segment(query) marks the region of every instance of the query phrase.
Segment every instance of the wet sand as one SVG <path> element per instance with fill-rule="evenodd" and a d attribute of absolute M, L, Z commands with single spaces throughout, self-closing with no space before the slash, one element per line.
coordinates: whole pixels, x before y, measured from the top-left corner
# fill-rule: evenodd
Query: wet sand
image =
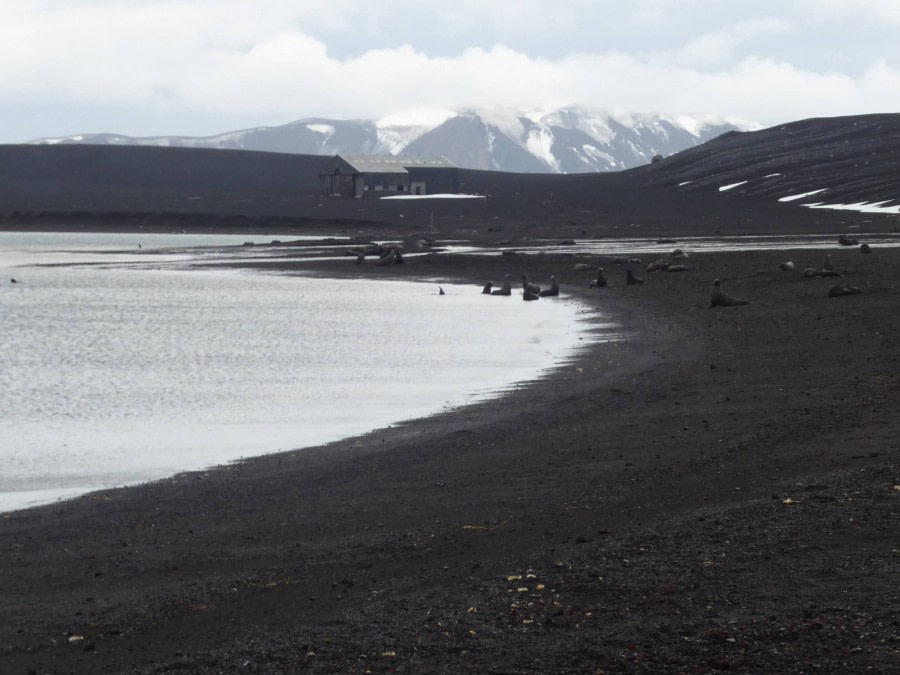
<path fill-rule="evenodd" d="M 504 397 L 322 447 L 250 460 L 241 464 L 0 516 L 0 673 L 184 672 L 649 672 L 896 672 L 898 668 L 898 486 L 897 461 L 900 249 L 881 249 L 866 257 L 852 248 L 829 250 L 842 278 L 803 278 L 802 269 L 821 265 L 825 251 L 701 254 L 688 260 L 698 270 L 644 273 L 647 260 L 631 266 L 645 284 L 625 286 L 625 268 L 604 257 L 584 259 L 567 255 L 421 256 L 389 268 L 345 260 L 293 263 L 288 255 L 280 267 L 327 275 L 466 281 L 477 294 L 485 281 L 526 273 L 539 284 L 556 274 L 564 293 L 606 309 L 622 324 L 627 340 L 592 346 L 550 376 Z M 750 305 L 708 308 L 714 278 Z M 605 267 L 610 289 L 587 289 L 594 272 L 574 272 L 577 261 Z M 860 287 L 858 295 L 827 298 L 832 283 Z M 777 267 L 791 256 L 797 267 L 792 273 Z M 503 345 L 472 345 L 473 349 L 503 349 Z"/>

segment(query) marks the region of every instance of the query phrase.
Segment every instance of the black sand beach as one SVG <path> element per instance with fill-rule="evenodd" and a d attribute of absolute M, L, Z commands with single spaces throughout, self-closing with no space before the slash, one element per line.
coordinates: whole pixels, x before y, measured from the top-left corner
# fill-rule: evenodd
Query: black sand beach
<path fill-rule="evenodd" d="M 898 541 L 900 402 L 897 361 L 900 350 L 900 249 L 877 249 L 865 256 L 854 247 L 830 250 L 841 278 L 804 278 L 802 269 L 820 266 L 826 251 L 694 254 L 690 271 L 646 273 L 643 264 L 631 266 L 646 283 L 626 287 L 624 264 L 560 254 L 409 257 L 403 266 L 354 265 L 351 259 L 299 263 L 286 256 L 282 268 L 316 274 L 465 281 L 478 294 L 483 282 L 526 273 L 540 284 L 556 274 L 564 292 L 607 310 L 622 324 L 627 340 L 591 346 L 550 376 L 502 398 L 331 444 L 0 516 L 0 673 L 437 672 L 521 673 L 896 672 L 900 669 Z M 709 293 L 714 278 L 750 305 L 709 308 Z M 594 272 L 574 272 L 577 261 L 605 267 L 610 288 L 587 289 Z M 859 294 L 829 299 L 832 283 L 859 287 Z M 778 269 L 789 256 L 797 265 L 792 273 Z M 551 226 L 530 236 L 560 236 Z"/>

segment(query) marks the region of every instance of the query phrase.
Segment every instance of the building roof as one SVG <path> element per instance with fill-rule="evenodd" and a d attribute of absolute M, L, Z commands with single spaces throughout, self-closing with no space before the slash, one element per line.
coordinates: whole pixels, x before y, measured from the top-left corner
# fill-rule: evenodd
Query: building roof
<path fill-rule="evenodd" d="M 392 173 L 399 174 L 408 173 L 407 168 L 456 168 L 454 164 L 443 157 L 426 157 L 382 155 L 337 155 L 360 173 Z"/>

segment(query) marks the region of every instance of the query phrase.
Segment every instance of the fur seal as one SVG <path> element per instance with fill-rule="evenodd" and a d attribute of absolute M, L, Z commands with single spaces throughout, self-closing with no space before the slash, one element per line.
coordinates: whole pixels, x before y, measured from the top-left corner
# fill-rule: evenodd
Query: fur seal
<path fill-rule="evenodd" d="M 540 297 L 540 295 L 529 288 L 523 289 L 523 300 L 528 301 L 538 300 Z"/>
<path fill-rule="evenodd" d="M 511 282 L 508 274 L 506 274 L 500 288 L 491 292 L 491 295 L 498 295 L 507 296 L 511 295 Z"/>
<path fill-rule="evenodd" d="M 822 268 L 823 270 L 832 271 L 834 268 L 832 260 L 830 254 L 826 256 L 826 257 L 823 263 Z"/>
<path fill-rule="evenodd" d="M 539 292 L 539 296 L 544 297 L 554 297 L 559 295 L 559 284 L 555 276 L 550 276 L 550 287 Z"/>
<path fill-rule="evenodd" d="M 386 255 L 378 259 L 375 263 L 375 265 L 380 266 L 385 266 L 395 264 L 397 255 L 397 250 L 398 249 L 394 248 Z"/>
<path fill-rule="evenodd" d="M 868 243 L 864 243 L 860 245 L 860 253 L 866 254 L 870 254 L 872 252 L 871 249 L 870 245 Z"/>
<path fill-rule="evenodd" d="M 491 294 L 491 292 L 493 284 L 492 282 L 487 282 L 484 286 L 482 292 L 482 294 Z"/>
<path fill-rule="evenodd" d="M 819 270 L 812 268 L 805 268 L 804 271 L 804 277 L 838 277 L 842 275 L 834 270 L 819 269 Z"/>
<path fill-rule="evenodd" d="M 535 284 L 531 283 L 526 274 L 522 274 L 523 289 L 526 293 L 530 292 L 536 295 L 540 294 L 541 288 Z"/>
<path fill-rule="evenodd" d="M 696 267 L 683 264 L 671 264 L 664 270 L 667 272 L 682 272 L 697 269 Z"/>
<path fill-rule="evenodd" d="M 16 278 L 11 278 L 10 281 L 11 284 L 15 284 L 19 283 Z"/>
<path fill-rule="evenodd" d="M 838 237 L 838 243 L 843 246 L 855 246 L 859 244 L 858 240 L 854 239 L 843 234 Z"/>
<path fill-rule="evenodd" d="M 439 295 L 445 295 L 445 293 L 443 289 L 439 285 Z"/>
<path fill-rule="evenodd" d="M 790 271 L 794 269 L 794 264 L 791 260 L 787 262 L 783 263 L 779 266 L 782 271 Z"/>
<path fill-rule="evenodd" d="M 668 259 L 663 258 L 656 261 L 650 263 L 646 266 L 645 271 L 649 273 L 657 271 L 666 271 L 669 267 L 671 263 Z"/>
<path fill-rule="evenodd" d="M 589 283 L 588 288 L 594 288 L 607 287 L 607 282 L 605 278 L 604 272 L 604 268 L 600 267 L 597 271 L 597 278 Z"/>
<path fill-rule="evenodd" d="M 593 266 L 588 263 L 576 263 L 574 267 L 574 271 L 588 271 L 593 270 Z"/>
<path fill-rule="evenodd" d="M 359 253 L 357 256 L 356 260 L 356 264 L 363 264 L 365 260 L 365 253 Z"/>
<path fill-rule="evenodd" d="M 721 290 L 721 281 L 717 278 L 713 284 L 710 307 L 723 306 L 733 306 L 749 304 L 749 301 L 742 299 L 734 298 L 727 295 Z"/>
<path fill-rule="evenodd" d="M 626 285 L 640 285 L 644 283 L 643 279 L 634 275 L 631 269 L 626 270 Z"/>
<path fill-rule="evenodd" d="M 833 285 L 828 289 L 828 297 L 837 297 L 861 293 L 861 289 L 857 287 Z"/>

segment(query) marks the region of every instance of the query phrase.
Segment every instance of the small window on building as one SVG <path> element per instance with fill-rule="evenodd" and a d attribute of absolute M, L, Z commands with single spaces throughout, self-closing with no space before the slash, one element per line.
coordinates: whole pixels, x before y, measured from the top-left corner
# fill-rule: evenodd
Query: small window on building
<path fill-rule="evenodd" d="M 397 191 L 402 191 L 404 190 L 404 186 L 402 185 L 398 185 L 397 187 Z"/>

